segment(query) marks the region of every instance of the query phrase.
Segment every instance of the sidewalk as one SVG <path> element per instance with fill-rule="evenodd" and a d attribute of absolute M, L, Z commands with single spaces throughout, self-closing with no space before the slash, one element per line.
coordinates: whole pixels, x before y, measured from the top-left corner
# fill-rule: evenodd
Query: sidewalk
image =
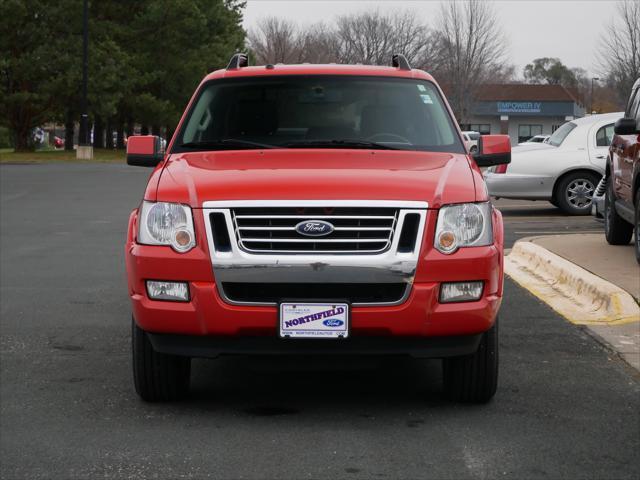
<path fill-rule="evenodd" d="M 569 234 L 526 238 L 520 241 L 534 244 L 542 252 L 541 257 L 547 251 L 548 258 L 542 258 L 540 262 L 563 262 L 556 255 L 579 267 L 574 278 L 548 278 L 549 272 L 554 272 L 553 268 L 541 273 L 536 267 L 531 269 L 532 278 L 524 277 L 526 282 L 533 284 L 537 282 L 543 287 L 523 285 L 557 310 L 558 293 L 564 297 L 564 302 L 580 302 L 572 294 L 571 287 L 578 293 L 584 294 L 589 289 L 597 294 L 597 290 L 609 296 L 608 289 L 619 287 L 631 295 L 628 299 L 632 304 L 631 296 L 640 304 L 640 267 L 636 262 L 632 245 L 624 246 L 612 246 L 607 244 L 603 234 Z M 616 352 L 632 366 L 640 371 L 640 308 L 633 315 L 632 321 L 598 325 L 593 322 L 584 322 L 589 332 Z M 511 268 L 506 272 L 522 285 L 522 273 L 514 270 L 518 263 L 511 263 Z M 588 271 L 602 280 L 590 281 L 587 277 L 595 278 Z M 544 286 L 553 289 L 552 293 L 546 294 Z M 585 318 L 594 311 L 584 310 Z M 513 258 L 522 264 L 523 258 Z M 556 284 L 563 284 L 561 288 L 556 288 Z M 514 254 L 522 256 L 521 251 Z M 626 295 L 619 289 L 620 295 Z"/>
<path fill-rule="evenodd" d="M 542 246 L 548 250 L 578 265 L 596 275 L 616 285 L 630 293 L 640 303 L 640 267 L 635 260 L 633 245 L 619 246 L 612 246 L 607 243 L 603 234 L 576 234 L 535 237 L 530 238 L 529 241 Z"/>

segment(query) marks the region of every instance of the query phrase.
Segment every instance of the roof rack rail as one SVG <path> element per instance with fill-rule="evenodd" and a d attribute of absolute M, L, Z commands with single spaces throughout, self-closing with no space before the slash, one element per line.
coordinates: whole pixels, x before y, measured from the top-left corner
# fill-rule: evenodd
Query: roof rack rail
<path fill-rule="evenodd" d="M 393 54 L 392 59 L 392 66 L 398 68 L 402 70 L 411 70 L 411 67 L 405 56 L 402 54 Z"/>
<path fill-rule="evenodd" d="M 228 70 L 233 69 L 237 69 L 243 67 L 248 67 L 248 55 L 245 53 L 235 53 L 232 57 L 229 63 L 226 68 Z"/>

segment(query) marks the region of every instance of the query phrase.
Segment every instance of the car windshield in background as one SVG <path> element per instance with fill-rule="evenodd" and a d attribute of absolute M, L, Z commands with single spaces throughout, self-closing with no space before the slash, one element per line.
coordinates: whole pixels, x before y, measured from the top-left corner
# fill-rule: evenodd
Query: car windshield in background
<path fill-rule="evenodd" d="M 436 88 L 429 82 L 412 79 L 350 76 L 282 76 L 266 78 L 246 78 L 211 81 L 203 87 L 189 112 L 172 148 L 172 153 L 203 150 L 232 150 L 276 147 L 289 148 L 351 148 L 415 150 L 465 153 L 451 118 Z"/>
<path fill-rule="evenodd" d="M 576 124 L 572 122 L 568 122 L 560 126 L 548 139 L 547 143 L 557 147 L 561 145 L 565 139 L 574 128 L 576 128 Z"/>

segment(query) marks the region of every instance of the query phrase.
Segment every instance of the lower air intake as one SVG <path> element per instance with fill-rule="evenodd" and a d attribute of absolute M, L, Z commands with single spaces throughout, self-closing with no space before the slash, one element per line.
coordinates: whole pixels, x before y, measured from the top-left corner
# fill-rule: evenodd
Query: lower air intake
<path fill-rule="evenodd" d="M 313 283 L 257 283 L 223 282 L 222 286 L 225 295 L 230 301 L 242 303 L 276 303 L 283 300 L 328 301 L 347 301 L 354 304 L 399 303 L 404 297 L 409 286 L 405 283 L 374 284 L 370 283 L 329 283 L 325 284 Z"/>

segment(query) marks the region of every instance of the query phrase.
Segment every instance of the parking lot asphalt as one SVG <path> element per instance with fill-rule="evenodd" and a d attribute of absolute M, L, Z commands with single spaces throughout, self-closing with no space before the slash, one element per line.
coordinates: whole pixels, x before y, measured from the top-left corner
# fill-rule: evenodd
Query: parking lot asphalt
<path fill-rule="evenodd" d="M 502 213 L 505 224 L 505 248 L 511 248 L 517 239 L 540 235 L 555 235 L 580 233 L 603 234 L 603 224 L 597 221 L 592 216 L 567 216 L 559 209 L 546 201 L 530 201 L 503 199 L 494 200 L 493 203 Z"/>
<path fill-rule="evenodd" d="M 1 478 L 369 478 L 640 478 L 640 377 L 576 325 L 571 325 L 525 291 L 507 280 L 500 322 L 501 369 L 498 393 L 492 402 L 483 406 L 454 405 L 442 398 L 439 362 L 394 358 L 227 358 L 213 361 L 195 360 L 193 372 L 193 393 L 187 401 L 171 404 L 145 404 L 133 391 L 130 356 L 130 313 L 124 277 L 123 244 L 128 214 L 140 200 L 149 170 L 116 165 L 6 165 L 0 166 L 0 471 Z M 500 200 L 498 204 L 505 214 L 508 247 L 519 237 L 553 230 L 591 231 L 602 227 L 588 217 L 565 217 L 549 204 Z"/>

